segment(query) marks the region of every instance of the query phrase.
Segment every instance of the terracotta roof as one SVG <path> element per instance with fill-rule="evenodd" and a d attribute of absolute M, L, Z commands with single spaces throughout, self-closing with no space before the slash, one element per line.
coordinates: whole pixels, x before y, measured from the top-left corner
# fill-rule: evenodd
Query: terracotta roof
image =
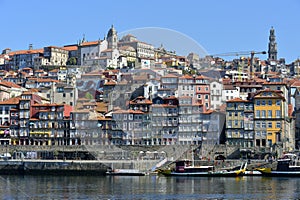
<path fill-rule="evenodd" d="M 63 49 L 69 51 L 74 51 L 78 50 L 78 46 L 74 46 L 76 45 L 72 46 L 66 46 L 61 49 Z"/>
<path fill-rule="evenodd" d="M 173 74 L 168 74 L 162 77 L 163 78 L 177 78 L 179 77 Z"/>
<path fill-rule="evenodd" d="M 88 42 L 85 42 L 80 45 L 80 46 L 84 46 L 97 45 L 99 44 L 99 41 L 92 41 Z"/>
<path fill-rule="evenodd" d="M 45 78 L 29 78 L 28 80 L 32 81 L 41 82 L 57 82 L 57 83 L 60 81 L 52 79 L 48 78 L 43 79 Z"/>
<path fill-rule="evenodd" d="M 179 79 L 195 79 L 193 77 L 187 74 L 185 74 L 185 75 L 180 77 Z"/>
<path fill-rule="evenodd" d="M 243 99 L 236 97 L 238 98 L 236 98 L 226 101 L 228 103 L 241 102 L 239 103 L 245 102 L 249 102 L 247 100 L 243 100 Z"/>
<path fill-rule="evenodd" d="M 35 88 L 32 88 L 27 91 L 33 93 L 39 92 L 39 89 Z"/>
<path fill-rule="evenodd" d="M 300 87 L 300 81 L 298 80 L 294 81 L 291 85 L 293 87 Z"/>
<path fill-rule="evenodd" d="M 11 88 L 20 88 L 22 87 L 12 82 L 3 80 L 1 82 L 0 80 L 0 85 Z"/>
<path fill-rule="evenodd" d="M 60 70 L 58 69 L 54 69 L 48 72 L 52 73 L 56 73 Z"/>
<path fill-rule="evenodd" d="M 9 52 L 8 55 L 10 56 L 22 54 L 32 54 L 43 53 L 44 51 L 44 49 L 37 49 L 33 50 L 21 50 Z"/>
<path fill-rule="evenodd" d="M 134 110 L 128 109 L 130 110 L 121 110 L 113 111 L 114 114 L 124 114 L 128 113 L 129 114 L 144 114 L 144 112 L 140 110 Z"/>
<path fill-rule="evenodd" d="M 11 98 L 9 99 L 4 101 L 0 101 L 0 104 L 3 105 L 15 105 L 19 104 L 19 99 L 20 101 L 21 97 L 13 97 L 15 98 Z"/>
<path fill-rule="evenodd" d="M 45 104 L 34 104 L 31 106 L 36 107 L 45 107 L 60 106 L 64 106 L 64 104 L 51 103 L 47 103 Z"/>
<path fill-rule="evenodd" d="M 195 78 L 197 79 L 202 79 L 200 80 L 205 79 L 209 79 L 209 78 L 203 75 L 200 75 Z"/>
<path fill-rule="evenodd" d="M 177 106 L 178 105 L 166 104 L 153 104 L 152 107 L 161 107 L 172 108 L 176 108 Z"/>
<path fill-rule="evenodd" d="M 144 98 L 146 97 L 140 96 L 138 97 L 133 100 L 129 101 L 129 104 L 152 104 L 152 101 L 151 100 Z"/>
<path fill-rule="evenodd" d="M 26 67 L 20 70 L 24 71 L 26 70 L 33 71 L 33 69 L 28 67 Z"/>
<path fill-rule="evenodd" d="M 280 98 L 284 100 L 285 102 L 285 99 L 283 95 L 282 94 L 283 92 L 279 90 L 272 90 L 268 88 L 265 88 L 267 89 L 257 91 L 254 95 L 254 98 L 271 98 L 269 99 L 274 98 Z M 262 93 L 265 92 L 270 92 L 274 93 L 278 95 L 278 97 L 267 96 L 257 97 L 257 95 Z"/>

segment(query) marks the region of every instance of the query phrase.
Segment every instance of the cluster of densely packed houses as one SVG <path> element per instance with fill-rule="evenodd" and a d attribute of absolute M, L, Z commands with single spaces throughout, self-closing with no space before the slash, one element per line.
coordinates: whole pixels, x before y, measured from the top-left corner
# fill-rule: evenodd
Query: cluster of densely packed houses
<path fill-rule="evenodd" d="M 268 60 L 261 60 L 257 58 L 241 58 L 229 61 L 209 56 L 200 59 L 194 52 L 186 56 L 179 56 L 174 52 L 165 50 L 163 46 L 156 48 L 149 44 L 138 40 L 134 35 L 126 35 L 119 39 L 113 26 L 108 32 L 107 37 L 102 40 L 88 42 L 84 38 L 76 44 L 62 47 L 49 46 L 42 49 L 33 49 L 31 44 L 28 50 L 14 51 L 5 48 L 0 56 L 0 132 L 0 144 L 19 145 L 90 145 L 95 144 L 146 145 L 197 144 L 205 143 L 211 145 L 224 143 L 245 148 L 258 148 L 270 151 L 280 147 L 288 152 L 299 147 L 299 116 L 300 102 L 299 60 L 287 66 L 283 59 L 277 59 L 277 47 L 273 28 L 270 32 Z"/>

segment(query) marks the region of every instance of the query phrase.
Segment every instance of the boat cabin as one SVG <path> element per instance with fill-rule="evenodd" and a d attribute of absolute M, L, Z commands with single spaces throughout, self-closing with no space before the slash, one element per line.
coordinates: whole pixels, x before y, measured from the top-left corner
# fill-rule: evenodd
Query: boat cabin
<path fill-rule="evenodd" d="M 183 172 L 181 173 L 188 172 L 207 172 L 212 171 L 214 170 L 214 166 L 194 166 L 193 162 L 189 160 L 179 160 L 181 161 L 176 161 L 175 164 L 175 171 L 178 172 Z"/>

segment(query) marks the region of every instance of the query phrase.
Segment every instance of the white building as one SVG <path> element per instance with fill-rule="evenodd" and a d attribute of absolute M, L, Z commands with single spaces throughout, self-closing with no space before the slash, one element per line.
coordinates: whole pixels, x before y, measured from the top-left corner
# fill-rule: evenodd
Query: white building
<path fill-rule="evenodd" d="M 239 90 L 237 89 L 232 85 L 226 85 L 228 84 L 224 85 L 223 84 L 222 97 L 222 103 L 224 103 L 229 100 L 236 98 L 239 98 L 240 94 L 239 95 Z"/>
<path fill-rule="evenodd" d="M 222 96 L 223 84 L 218 81 L 214 81 L 210 83 L 211 99 L 211 108 L 213 109 L 217 109 L 222 103 Z"/>
<path fill-rule="evenodd" d="M 125 46 L 129 46 L 133 47 L 136 51 L 136 53 L 137 57 L 141 59 L 143 58 L 147 58 L 154 59 L 154 49 L 153 45 L 143 42 L 139 41 L 135 36 L 129 34 L 124 36 L 123 36 L 121 40 L 119 41 L 118 46 L 120 47 Z"/>
<path fill-rule="evenodd" d="M 158 90 L 161 86 L 160 85 L 160 81 L 159 81 L 156 79 L 151 79 L 145 84 L 144 85 L 144 94 L 143 96 L 148 99 L 150 98 L 152 99 L 158 96 Z"/>

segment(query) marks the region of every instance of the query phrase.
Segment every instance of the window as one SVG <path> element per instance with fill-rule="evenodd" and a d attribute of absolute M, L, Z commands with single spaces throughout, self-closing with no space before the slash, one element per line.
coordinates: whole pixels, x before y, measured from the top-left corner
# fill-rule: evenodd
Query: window
<path fill-rule="evenodd" d="M 280 110 L 276 110 L 276 118 L 280 118 Z"/>
<path fill-rule="evenodd" d="M 238 120 L 234 120 L 234 125 L 237 126 L 238 126 Z"/>
<path fill-rule="evenodd" d="M 276 128 L 281 128 L 281 123 L 280 122 L 276 122 Z"/>
<path fill-rule="evenodd" d="M 261 127 L 261 123 L 260 122 L 256 122 L 255 124 L 256 128 L 260 128 Z"/>
<path fill-rule="evenodd" d="M 232 138 L 232 132 L 230 131 L 227 132 L 227 137 L 230 138 Z"/>
<path fill-rule="evenodd" d="M 262 100 L 261 105 L 265 106 L 266 104 L 265 100 Z"/>
<path fill-rule="evenodd" d="M 266 128 L 266 122 L 262 122 L 261 125 L 262 128 Z"/>
<path fill-rule="evenodd" d="M 57 92 L 61 92 L 59 93 L 64 92 L 64 88 L 62 87 L 58 87 L 57 90 Z"/>
<path fill-rule="evenodd" d="M 66 95 L 67 94 L 63 93 L 63 97 L 66 97 Z"/>
<path fill-rule="evenodd" d="M 255 116 L 256 115 L 255 117 L 258 118 L 260 117 L 260 110 L 256 110 Z"/>
<path fill-rule="evenodd" d="M 5 107 L 5 114 L 9 114 L 9 107 Z"/>
<path fill-rule="evenodd" d="M 272 122 L 268 122 L 268 128 L 272 128 Z"/>
<path fill-rule="evenodd" d="M 260 100 L 256 100 L 256 105 L 260 105 Z"/>
<path fill-rule="evenodd" d="M 262 118 L 266 118 L 266 111 L 264 110 L 261 111 L 262 117 Z"/>
<path fill-rule="evenodd" d="M 281 105 L 281 100 L 276 100 L 276 105 L 279 106 Z"/>
<path fill-rule="evenodd" d="M 272 100 L 268 100 L 268 105 L 271 106 L 272 104 Z"/>
<path fill-rule="evenodd" d="M 272 118 L 272 110 L 268 110 L 268 118 Z"/>
<path fill-rule="evenodd" d="M 227 127 L 230 128 L 232 127 L 232 120 L 228 120 L 227 123 Z"/>

